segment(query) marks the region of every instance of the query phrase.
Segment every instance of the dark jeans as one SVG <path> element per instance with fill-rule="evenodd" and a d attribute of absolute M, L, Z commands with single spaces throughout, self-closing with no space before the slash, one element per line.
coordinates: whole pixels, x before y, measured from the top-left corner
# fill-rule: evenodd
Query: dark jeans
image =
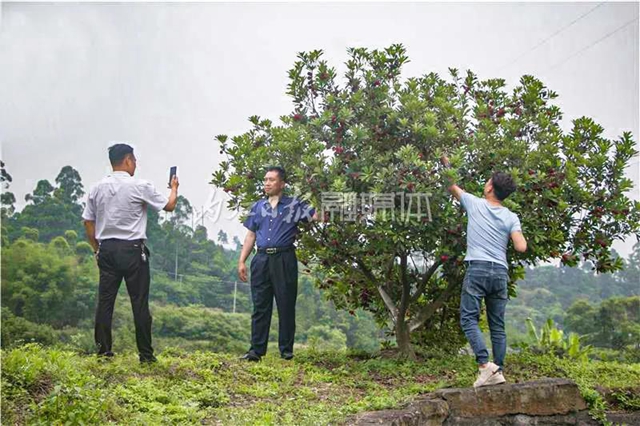
<path fill-rule="evenodd" d="M 293 348 L 295 333 L 295 308 L 297 295 L 298 275 L 297 259 L 294 250 L 273 254 L 257 253 L 251 261 L 251 293 L 253 304 L 251 339 L 251 351 L 260 356 L 264 356 L 266 354 L 273 307 L 273 300 L 275 296 L 278 311 L 279 323 L 279 349 L 281 354 L 293 354 Z"/>
<path fill-rule="evenodd" d="M 112 318 L 116 297 L 123 278 L 125 280 L 133 312 L 137 345 L 141 362 L 154 359 L 151 337 L 151 330 L 152 318 L 150 314 L 148 305 L 150 281 L 149 260 L 150 253 L 141 241 L 106 240 L 101 243 L 98 258 L 98 264 L 100 271 L 99 293 L 95 321 L 95 339 L 99 355 L 112 352 Z M 142 254 L 144 249 L 145 256 L 144 260 Z"/>
<path fill-rule="evenodd" d="M 471 261 L 468 265 L 462 288 L 460 312 L 460 320 L 462 328 L 475 354 L 478 364 L 483 364 L 489 362 L 489 355 L 480 329 L 478 325 L 480 315 L 482 298 L 485 300 L 487 315 L 491 338 L 494 363 L 502 368 L 506 352 L 506 338 L 504 318 L 506 305 L 508 300 L 507 284 L 508 280 L 508 270 L 503 266 L 493 262 Z"/>

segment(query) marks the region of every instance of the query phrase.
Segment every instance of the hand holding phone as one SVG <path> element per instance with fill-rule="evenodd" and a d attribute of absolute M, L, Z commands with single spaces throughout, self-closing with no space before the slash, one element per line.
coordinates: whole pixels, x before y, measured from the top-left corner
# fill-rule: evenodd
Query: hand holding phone
<path fill-rule="evenodd" d="M 172 186 L 172 182 L 174 178 L 177 174 L 177 166 L 173 166 L 170 168 L 170 172 L 169 179 L 168 187 L 170 190 Z"/>

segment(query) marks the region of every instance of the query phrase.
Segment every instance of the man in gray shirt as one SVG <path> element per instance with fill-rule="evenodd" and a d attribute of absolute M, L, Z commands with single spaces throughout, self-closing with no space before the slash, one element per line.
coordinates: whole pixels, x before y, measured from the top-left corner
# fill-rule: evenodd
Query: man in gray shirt
<path fill-rule="evenodd" d="M 136 159 L 131 146 L 124 144 L 117 144 L 109 147 L 109 157 L 113 171 L 90 190 L 85 209 L 82 215 L 88 239 L 94 250 L 100 272 L 99 290 L 95 321 L 95 340 L 99 356 L 112 357 L 112 319 L 115 300 L 123 278 L 125 279 L 132 306 L 140 362 L 144 363 L 156 361 L 151 344 L 151 317 L 148 304 L 150 281 L 149 259 L 150 253 L 145 245 L 148 205 L 155 210 L 174 211 L 177 201 L 178 178 L 174 176 L 171 182 L 171 190 L 169 198 L 159 193 L 152 184 L 146 181 L 133 178 L 136 168 Z"/>
<path fill-rule="evenodd" d="M 461 203 L 468 215 L 467 234 L 467 253 L 465 259 L 467 268 L 463 283 L 461 298 L 460 315 L 461 326 L 475 354 L 479 369 L 479 375 L 473 387 L 503 384 L 505 380 L 502 371 L 506 350 L 506 337 L 504 321 L 505 310 L 508 299 L 508 265 L 505 252 L 510 238 L 513 242 L 515 250 L 519 252 L 525 252 L 527 247 L 518 216 L 502 205 L 502 201 L 515 191 L 516 187 L 512 177 L 508 173 L 497 172 L 485 183 L 483 199 L 467 193 L 454 183 L 449 184 L 448 189 Z M 478 325 L 482 300 L 484 298 L 490 331 L 494 362 L 489 362 L 489 355 L 480 329 Z M 443 157 L 442 162 L 445 167 L 450 167 L 448 158 Z"/>

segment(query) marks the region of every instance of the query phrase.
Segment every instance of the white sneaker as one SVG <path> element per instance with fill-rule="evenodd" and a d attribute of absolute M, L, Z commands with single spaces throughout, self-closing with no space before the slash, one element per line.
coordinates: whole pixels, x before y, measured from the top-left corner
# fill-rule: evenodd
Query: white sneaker
<path fill-rule="evenodd" d="M 485 382 L 483 386 L 488 386 L 504 384 L 506 380 L 503 375 L 502 371 L 498 371 L 498 372 L 494 374 Z"/>
<path fill-rule="evenodd" d="M 506 381 L 502 373 L 497 365 L 491 362 L 488 362 L 485 368 L 479 368 L 479 375 L 473 386 L 476 388 L 478 387 L 494 385 L 505 383 Z"/>

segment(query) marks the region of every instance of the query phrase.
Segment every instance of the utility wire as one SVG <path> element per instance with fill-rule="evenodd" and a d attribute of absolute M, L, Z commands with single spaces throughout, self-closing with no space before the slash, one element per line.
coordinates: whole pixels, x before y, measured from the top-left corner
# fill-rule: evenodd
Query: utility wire
<path fill-rule="evenodd" d="M 625 28 L 635 22 L 640 18 L 636 17 L 622 25 L 599 39 L 588 45 L 582 49 L 571 55 L 560 62 L 545 70 L 548 71 L 555 69 L 569 60 L 585 51 L 601 42 L 611 36 Z"/>
<path fill-rule="evenodd" d="M 537 49 L 556 36 L 572 26 L 579 21 L 585 17 L 590 14 L 604 4 L 606 3 L 604 2 L 598 4 L 594 7 L 555 32 L 528 50 L 523 53 L 507 64 L 498 69 L 498 72 L 504 69 L 509 67 L 531 52 Z"/>

